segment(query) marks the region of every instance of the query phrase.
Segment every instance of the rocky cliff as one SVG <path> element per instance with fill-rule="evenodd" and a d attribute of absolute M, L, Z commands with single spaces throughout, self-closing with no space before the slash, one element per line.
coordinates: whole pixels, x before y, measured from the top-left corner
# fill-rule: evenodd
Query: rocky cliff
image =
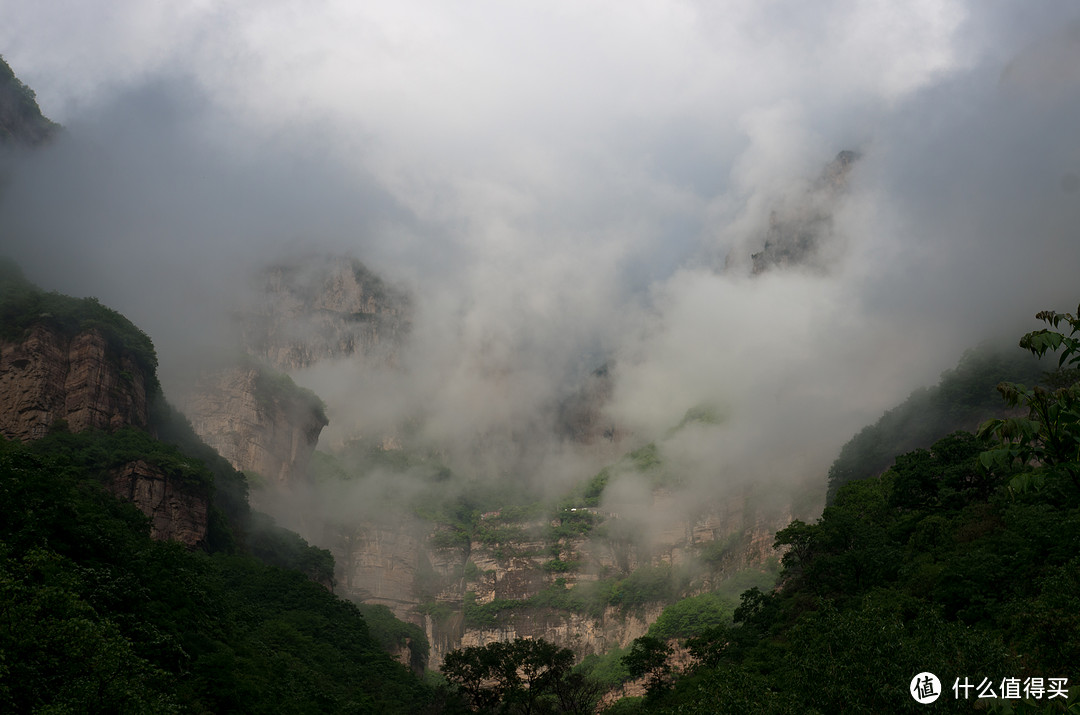
<path fill-rule="evenodd" d="M 182 408 L 198 435 L 239 470 L 245 472 L 255 484 L 273 490 L 289 490 L 306 478 L 307 466 L 318 440 L 319 434 L 327 421 L 321 401 L 311 392 L 298 387 L 287 376 L 253 364 L 218 370 L 204 374 Z M 258 501 L 258 491 L 253 491 L 253 501 Z"/>
<path fill-rule="evenodd" d="M 181 405 L 198 435 L 238 468 L 252 476 L 252 498 L 258 507 L 272 511 L 276 517 L 297 524 L 294 515 L 273 507 L 274 492 L 289 491 L 306 480 L 308 462 L 327 419 L 319 397 L 294 385 L 287 373 L 312 366 L 320 361 L 347 358 L 358 360 L 391 361 L 409 328 L 410 301 L 404 293 L 393 288 L 354 258 L 318 253 L 276 261 L 254 273 L 246 301 L 235 312 L 239 351 L 245 356 L 236 366 L 206 371 Z"/>
<path fill-rule="evenodd" d="M 150 402 L 161 397 L 156 374 L 156 354 L 148 337 L 121 315 L 90 298 L 82 299 L 46 292 L 29 282 L 11 261 L 0 261 L 0 436 L 25 442 L 44 438 L 53 428 L 71 431 L 98 430 L 113 432 L 129 427 L 153 433 Z M 193 547 L 206 539 L 210 496 L 208 484 L 190 484 L 146 462 L 135 460 L 114 469 L 106 481 L 110 491 L 131 501 L 151 519 L 154 538 L 178 540 Z"/>
<path fill-rule="evenodd" d="M 859 152 L 844 150 L 828 163 L 819 176 L 799 191 L 774 198 L 765 229 L 750 237 L 744 247 L 728 253 L 724 260 L 724 269 L 728 271 L 748 269 L 753 276 L 769 271 L 798 268 L 821 274 L 827 273 L 842 253 L 842 242 L 834 230 L 834 216 L 847 192 L 851 173 L 860 157 Z"/>
<path fill-rule="evenodd" d="M 151 537 L 160 540 L 173 540 L 194 547 L 202 545 L 206 538 L 208 526 L 209 496 L 205 488 L 194 488 L 159 467 L 142 460 L 135 460 L 113 471 L 107 483 L 108 490 L 116 496 L 131 502 L 151 519 Z"/>
<path fill-rule="evenodd" d="M 733 573 L 759 567 L 777 556 L 772 547 L 775 531 L 791 522 L 790 510 L 766 511 L 749 506 L 745 499 L 733 499 L 700 516 L 671 523 L 647 544 L 618 536 L 624 531 L 616 515 L 597 509 L 566 510 L 561 516 L 527 522 L 507 522 L 497 513 L 485 514 L 469 543 L 447 544 L 448 532 L 415 518 L 369 523 L 338 532 L 331 547 L 337 563 L 339 589 L 343 595 L 363 602 L 387 604 L 398 618 L 423 626 L 432 649 L 429 664 L 437 668 L 449 650 L 521 637 L 544 638 L 583 656 L 625 646 L 645 633 L 667 603 L 680 596 L 711 590 Z M 674 496 L 661 490 L 654 494 L 654 508 L 661 511 Z M 591 523 L 591 531 L 581 534 L 564 527 L 571 523 Z"/>
<path fill-rule="evenodd" d="M 247 354 L 285 372 L 311 366 L 321 360 L 349 357 L 376 360 L 393 360 L 397 348 L 410 326 L 410 301 L 405 293 L 392 287 L 353 257 L 317 254 L 273 263 L 255 274 L 248 304 L 237 313 L 242 348 Z"/>
<path fill-rule="evenodd" d="M 92 328 L 69 335 L 60 329 L 39 322 L 29 328 L 22 339 L 0 339 L 0 434 L 12 439 L 25 441 L 42 437 L 55 422 L 66 421 L 69 430 L 112 429 L 128 425 L 146 429 L 148 425 L 148 376 L 133 355 L 111 349 L 108 340 L 101 330 Z"/>
<path fill-rule="evenodd" d="M 23 442 L 43 438 L 51 428 L 63 425 L 73 433 L 89 429 L 114 430 L 128 426 L 150 430 L 149 400 L 157 385 L 154 377 L 134 354 L 117 347 L 99 327 L 71 332 L 41 321 L 28 326 L 22 339 L 0 339 L 0 435 Z M 151 534 L 155 539 L 176 540 L 193 547 L 203 544 L 207 534 L 210 496 L 206 486 L 193 486 L 144 461 L 133 461 L 111 472 L 105 485 L 112 493 L 135 504 L 151 521 Z"/>

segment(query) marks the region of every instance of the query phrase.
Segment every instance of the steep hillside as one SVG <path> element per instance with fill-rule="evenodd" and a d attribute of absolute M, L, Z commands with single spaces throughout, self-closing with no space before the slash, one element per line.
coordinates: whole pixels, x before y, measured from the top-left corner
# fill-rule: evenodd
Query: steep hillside
<path fill-rule="evenodd" d="M 270 490 L 288 492 L 307 478 L 307 467 L 321 431 L 327 422 L 322 402 L 312 393 L 296 386 L 288 376 L 247 360 L 238 366 L 204 373 L 182 406 L 197 434 L 238 469 Z"/>
<path fill-rule="evenodd" d="M 891 465 L 895 455 L 920 447 L 925 448 L 955 430 L 975 430 L 982 421 L 1005 411 L 997 386 L 1002 380 L 1032 384 L 1040 379 L 1043 370 L 1036 359 L 1013 348 L 984 346 L 966 352 L 954 369 L 944 372 L 937 386 L 917 389 L 901 404 L 885 413 L 876 423 L 867 426 L 845 444 L 829 471 L 827 500 L 831 502 L 844 484 L 880 474 Z"/>
<path fill-rule="evenodd" d="M 150 340 L 126 319 L 91 299 L 76 299 L 35 288 L 8 262 L 0 279 L 0 383 L 10 392 L 0 404 L 0 421 L 19 442 L 0 437 L 0 645 L 0 710 L 15 712 L 417 712 L 432 704 L 435 695 L 380 647 L 383 642 L 423 635 L 382 616 L 375 639 L 357 608 L 333 595 L 333 557 L 247 509 L 245 479 L 195 436 L 190 426 L 162 399 L 155 371 L 156 357 Z M 414 667 L 424 661 L 405 653 L 404 660 Z"/>
<path fill-rule="evenodd" d="M 421 684 L 377 646 L 358 611 L 299 573 L 269 566 L 247 555 L 209 555 L 150 538 L 148 519 L 99 487 L 93 446 L 73 437 L 58 443 L 41 441 L 30 447 L 0 440 L 0 594 L 0 648 L 6 665 L 0 673 L 0 708 L 9 713 L 31 711 L 166 713 L 233 712 L 237 713 L 418 712 L 431 697 Z"/>
<path fill-rule="evenodd" d="M 32 146 L 43 143 L 59 129 L 58 125 L 44 117 L 38 106 L 34 91 L 19 80 L 4 59 L 0 56 L 0 147 L 17 145 Z"/>

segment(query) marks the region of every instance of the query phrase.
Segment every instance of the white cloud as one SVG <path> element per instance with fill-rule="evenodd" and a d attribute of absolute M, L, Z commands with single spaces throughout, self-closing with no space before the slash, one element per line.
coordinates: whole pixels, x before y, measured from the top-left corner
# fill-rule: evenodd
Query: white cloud
<path fill-rule="evenodd" d="M 1042 308 L 1067 306 L 1077 263 L 1075 195 L 1062 191 L 1063 176 L 1080 174 L 1075 128 L 1076 85 L 1063 70 L 1075 56 L 1075 6 L 1061 1 L 1022 7 L 970 2 L 675 2 L 292 2 L 174 3 L 120 0 L 98 3 L 0 0 L 0 51 L 70 135 L 11 187 L 3 217 L 14 232 L 12 250 L 47 287 L 97 294 L 146 326 L 164 349 L 196 341 L 198 298 L 224 292 L 236 266 L 294 242 L 351 250 L 418 293 L 417 350 L 401 402 L 430 409 L 433 429 L 452 436 L 535 416 L 552 396 L 612 354 L 620 357 L 619 411 L 642 429 L 660 430 L 702 399 L 729 403 L 744 422 L 726 440 L 749 446 L 780 425 L 793 434 L 792 455 L 814 443 L 824 456 L 862 422 L 941 369 L 986 332 Z M 776 202 L 795 200 L 837 150 L 865 151 L 835 222 L 847 252 L 828 278 L 792 274 L 751 281 L 716 275 L 697 261 L 757 242 Z M 394 395 L 370 388 L 372 400 L 389 405 Z"/>

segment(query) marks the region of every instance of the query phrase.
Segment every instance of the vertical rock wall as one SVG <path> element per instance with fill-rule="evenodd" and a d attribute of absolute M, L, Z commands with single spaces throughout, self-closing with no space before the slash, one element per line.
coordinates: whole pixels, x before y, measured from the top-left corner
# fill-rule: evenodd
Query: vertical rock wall
<path fill-rule="evenodd" d="M 151 377 L 144 373 L 134 358 L 111 347 L 100 331 L 90 328 L 70 336 L 41 322 L 32 326 L 22 340 L 0 340 L 0 435 L 23 442 L 43 438 L 54 424 L 63 420 L 72 433 L 90 429 L 110 430 L 128 427 L 149 428 L 148 382 Z M 205 541 L 208 525 L 209 497 L 207 488 L 188 485 L 144 461 L 134 461 L 115 471 L 107 485 L 112 493 L 135 504 L 151 521 L 151 537 L 162 540 L 176 540 L 194 548 Z"/>
<path fill-rule="evenodd" d="M 287 489 L 296 482 L 305 478 L 307 466 L 327 419 L 314 395 L 300 390 L 283 376 L 269 376 L 259 367 L 238 367 L 205 374 L 183 408 L 197 434 L 231 463 L 238 470 L 258 475 L 270 489 Z"/>
<path fill-rule="evenodd" d="M 136 460 L 114 471 L 108 484 L 109 491 L 118 497 L 131 502 L 151 519 L 151 537 L 160 540 L 175 540 L 192 547 L 200 546 L 205 541 L 208 525 L 209 500 L 206 488 L 194 488 L 169 475 L 163 470 L 142 460 Z"/>
<path fill-rule="evenodd" d="M 132 356 L 114 354 L 100 331 L 88 330 L 69 337 L 42 323 L 29 328 L 27 336 L 21 341 L 0 341 L 0 433 L 9 438 L 24 441 L 42 438 L 54 422 L 64 419 L 71 431 L 77 432 L 86 429 L 113 429 L 129 425 L 146 429 L 148 424 L 147 378 Z"/>

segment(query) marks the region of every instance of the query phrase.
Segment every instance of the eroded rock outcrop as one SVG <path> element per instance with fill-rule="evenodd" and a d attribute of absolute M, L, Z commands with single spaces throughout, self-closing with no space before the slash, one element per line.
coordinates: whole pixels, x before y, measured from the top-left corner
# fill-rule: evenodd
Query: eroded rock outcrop
<path fill-rule="evenodd" d="M 294 260 L 283 260 L 265 267 L 253 279 L 253 292 L 248 305 L 237 314 L 243 351 L 283 372 L 308 367 L 322 360 L 352 357 L 379 360 L 393 360 L 400 342 L 410 328 L 410 301 L 405 293 L 392 287 L 353 257 L 327 255 L 311 255 Z"/>
<path fill-rule="evenodd" d="M 133 356 L 111 350 L 105 336 L 97 329 L 84 330 L 71 337 L 44 323 L 30 327 L 23 340 L 0 340 L 0 433 L 11 439 L 25 441 L 42 438 L 56 421 L 66 421 L 69 430 L 77 432 L 87 429 L 113 429 L 125 426 L 148 427 L 148 379 Z"/>
<path fill-rule="evenodd" d="M 600 509 L 582 509 L 596 518 L 601 535 L 584 534 L 551 540 L 548 529 L 558 524 L 544 519 L 508 527 L 518 535 L 499 541 L 479 537 L 452 547 L 438 547 L 447 533 L 413 518 L 379 524 L 369 522 L 331 536 L 342 595 L 356 600 L 387 605 L 398 618 L 424 627 L 431 649 L 429 665 L 437 669 L 447 651 L 522 637 L 542 638 L 575 651 L 579 657 L 625 646 L 646 632 L 663 608 L 662 602 L 640 604 L 630 609 L 608 606 L 587 613 L 540 605 L 533 598 L 551 588 L 572 588 L 604 578 L 622 578 L 641 568 L 688 567 L 699 575 L 696 588 L 703 592 L 715 587 L 725 578 L 742 569 L 760 567 L 777 553 L 772 548 L 775 531 L 791 522 L 790 510 L 764 511 L 753 508 L 745 499 L 734 497 L 695 517 L 674 521 L 656 532 L 648 545 L 617 539 L 619 517 Z M 493 623 L 469 621 L 469 603 L 482 607 L 506 603 Z M 653 495 L 653 509 L 661 512 L 675 496 L 661 489 Z M 482 516 L 481 523 L 498 524 L 498 514 Z"/>
<path fill-rule="evenodd" d="M 306 469 L 322 429 L 328 423 L 321 402 L 313 393 L 298 387 L 285 375 L 275 373 L 253 365 L 215 371 L 204 375 L 186 401 L 183 408 L 197 434 L 235 467 L 271 489 L 287 489 L 306 478 Z"/>
<path fill-rule="evenodd" d="M 97 327 L 71 333 L 44 321 L 29 325 L 21 340 L 0 339 L 0 435 L 24 442 L 43 438 L 53 427 L 63 424 L 73 433 L 90 429 L 111 430 L 129 427 L 150 430 L 149 401 L 153 379 L 134 355 L 118 347 Z M 106 486 L 116 496 L 132 502 L 151 519 L 151 536 L 156 539 L 179 541 L 194 548 L 206 539 L 210 496 L 206 487 L 189 484 L 140 459 L 113 471 Z"/>
<path fill-rule="evenodd" d="M 238 365 L 206 371 L 181 405 L 198 435 L 237 468 L 252 477 L 252 502 L 298 529 L 297 505 L 291 497 L 285 505 L 276 503 L 283 492 L 296 492 L 295 487 L 306 480 L 308 464 L 322 428 L 328 424 L 321 401 L 312 393 L 293 384 L 287 373 L 309 367 L 321 361 L 346 358 L 390 363 L 409 328 L 410 302 L 405 293 L 390 286 L 353 257 L 313 254 L 273 262 L 253 275 L 247 301 L 234 312 L 239 351 L 245 356 Z"/>
<path fill-rule="evenodd" d="M 113 471 L 107 483 L 108 490 L 116 496 L 131 502 L 151 519 L 151 537 L 160 540 L 175 540 L 192 547 L 200 546 L 205 541 L 208 527 L 209 496 L 206 488 L 187 484 L 159 467 L 138 459 Z"/>

